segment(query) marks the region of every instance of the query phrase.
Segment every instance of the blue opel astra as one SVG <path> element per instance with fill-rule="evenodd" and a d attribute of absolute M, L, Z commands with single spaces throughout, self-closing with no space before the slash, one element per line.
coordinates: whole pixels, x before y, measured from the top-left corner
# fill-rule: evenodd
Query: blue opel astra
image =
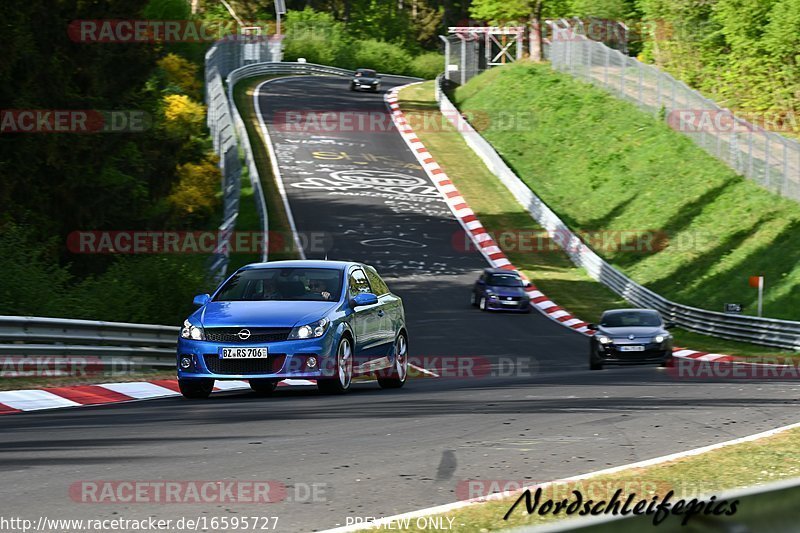
<path fill-rule="evenodd" d="M 248 380 L 252 389 L 259 394 L 270 395 L 282 379 L 292 378 L 316 380 L 319 389 L 326 393 L 344 393 L 350 388 L 354 375 L 374 375 L 382 388 L 399 388 L 405 384 L 408 367 L 408 338 L 402 300 L 392 293 L 372 266 L 352 262 L 302 260 L 249 264 L 235 272 L 211 295 L 205 294 L 195 297 L 194 302 L 199 307 L 183 324 L 177 347 L 178 378 L 181 392 L 186 398 L 208 398 L 216 380 Z"/>

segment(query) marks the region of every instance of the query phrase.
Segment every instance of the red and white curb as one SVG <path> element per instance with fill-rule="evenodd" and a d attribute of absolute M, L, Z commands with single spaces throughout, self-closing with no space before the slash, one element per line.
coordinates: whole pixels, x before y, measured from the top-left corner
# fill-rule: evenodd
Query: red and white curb
<path fill-rule="evenodd" d="M 422 82 L 417 82 L 393 88 L 384 97 L 391 113 L 392 119 L 400 134 L 427 174 L 442 195 L 451 211 L 479 251 L 493 267 L 511 270 L 517 270 L 481 223 L 445 172 L 438 164 L 409 124 L 398 103 L 398 91 Z M 595 333 L 588 328 L 588 323 L 577 318 L 550 299 L 531 283 L 527 290 L 532 305 L 546 316 L 564 326 L 589 336 Z M 710 353 L 681 348 L 674 348 L 673 356 L 709 362 L 737 362 L 746 360 L 734 356 Z"/>
<path fill-rule="evenodd" d="M 136 382 L 124 382 L 88 385 L 47 388 L 39 390 L 24 390 L 0 391 L 0 414 L 7 414 L 19 412 L 96 405 L 180 396 L 177 379 L 160 380 Z M 249 384 L 245 381 L 234 380 L 230 381 L 216 381 L 214 392 L 249 390 Z M 316 381 L 301 379 L 287 379 L 277 384 L 281 386 L 301 386 L 316 385 Z"/>
<path fill-rule="evenodd" d="M 417 84 L 413 83 L 391 89 L 384 97 L 390 109 L 393 122 L 408 146 L 441 194 L 453 214 L 479 251 L 493 267 L 511 270 L 517 270 L 490 235 L 445 172 L 438 164 L 408 123 L 398 103 L 398 90 Z M 565 326 L 585 334 L 590 331 L 587 323 L 575 317 L 566 310 L 556 304 L 532 284 L 526 290 L 533 306 L 547 316 Z"/>

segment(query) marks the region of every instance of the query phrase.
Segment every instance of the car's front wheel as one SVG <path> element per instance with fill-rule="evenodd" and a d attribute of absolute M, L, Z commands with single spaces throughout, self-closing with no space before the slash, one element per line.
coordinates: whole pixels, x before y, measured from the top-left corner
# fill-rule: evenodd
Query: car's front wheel
<path fill-rule="evenodd" d="M 381 388 L 401 388 L 406 382 L 408 371 L 408 343 L 405 334 L 401 333 L 396 340 L 394 348 L 395 352 L 394 363 L 390 369 L 387 369 L 388 375 L 384 377 L 378 377 L 378 382 Z"/>
<path fill-rule="evenodd" d="M 470 305 L 474 307 L 478 305 L 477 298 L 475 292 L 472 292 L 470 296 Z"/>
<path fill-rule="evenodd" d="M 279 381 L 268 379 L 252 379 L 248 381 L 252 390 L 259 395 L 268 396 L 272 394 L 275 390 Z"/>
<path fill-rule="evenodd" d="M 347 392 L 350 388 L 352 380 L 353 370 L 353 356 L 351 340 L 347 337 L 343 337 L 340 341 L 337 350 L 336 357 L 335 376 L 332 378 L 318 379 L 317 384 L 320 391 L 329 394 L 341 394 Z"/>
<path fill-rule="evenodd" d="M 593 356 L 590 356 L 590 370 L 602 370 L 603 368 L 603 363 Z"/>
<path fill-rule="evenodd" d="M 487 301 L 485 296 L 481 296 L 479 302 L 479 308 L 483 311 L 487 311 Z"/>
<path fill-rule="evenodd" d="M 187 379 L 183 380 L 179 379 L 178 381 L 181 394 L 188 399 L 205 399 L 209 397 L 213 389 L 215 379 Z"/>

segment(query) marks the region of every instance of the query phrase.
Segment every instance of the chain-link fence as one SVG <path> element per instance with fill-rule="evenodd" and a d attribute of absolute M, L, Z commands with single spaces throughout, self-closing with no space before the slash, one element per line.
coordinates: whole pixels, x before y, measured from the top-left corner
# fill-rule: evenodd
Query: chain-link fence
<path fill-rule="evenodd" d="M 554 68 L 607 89 L 617 96 L 633 102 L 646 111 L 663 118 L 672 128 L 685 134 L 710 154 L 720 159 L 738 172 L 774 192 L 800 202 L 800 143 L 747 122 L 703 96 L 672 76 L 573 31 L 567 31 L 560 34 L 555 31 L 546 53 Z"/>

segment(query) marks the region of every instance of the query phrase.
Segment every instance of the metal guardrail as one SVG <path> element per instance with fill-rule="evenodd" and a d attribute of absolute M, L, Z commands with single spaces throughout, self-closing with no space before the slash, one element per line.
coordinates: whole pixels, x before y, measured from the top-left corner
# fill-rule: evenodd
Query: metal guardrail
<path fill-rule="evenodd" d="M 696 514 L 685 526 L 681 525 L 683 515 L 671 516 L 657 526 L 653 525 L 653 516 L 635 516 L 602 518 L 598 517 L 579 518 L 572 520 L 563 520 L 551 525 L 526 527 L 513 529 L 512 533 L 559 533 L 563 532 L 592 533 L 638 533 L 650 531 L 664 533 L 722 532 L 735 533 L 757 532 L 762 533 L 793 533 L 798 531 L 797 518 L 797 503 L 800 499 L 800 480 L 794 479 L 759 487 L 754 487 L 726 492 L 717 496 L 716 502 L 725 501 L 729 502 L 738 501 L 736 513 L 731 516 L 718 516 L 702 514 Z M 709 501 L 710 497 L 697 499 Z"/>
<path fill-rule="evenodd" d="M 217 282 L 221 282 L 227 272 L 229 239 L 234 229 L 239 208 L 241 170 L 240 153 L 248 170 L 248 176 L 253 190 L 263 238 L 261 261 L 268 261 L 269 241 L 268 210 L 251 143 L 243 120 L 235 104 L 233 96 L 235 85 L 243 79 L 269 75 L 319 75 L 352 76 L 355 71 L 318 64 L 273 61 L 265 62 L 247 62 L 239 47 L 250 46 L 247 42 L 239 43 L 222 42 L 214 45 L 206 55 L 206 78 L 208 113 L 208 124 L 214 143 L 215 150 L 220 156 L 220 164 L 224 177 L 223 184 L 224 210 L 223 221 L 219 228 L 220 245 L 214 254 L 210 267 L 211 277 Z M 417 81 L 419 78 L 391 75 L 383 75 L 394 78 Z"/>
<path fill-rule="evenodd" d="M 454 104 L 448 99 L 443 86 L 443 77 L 439 76 L 436 81 L 436 95 L 441 111 L 455 126 L 466 142 L 513 195 L 516 199 L 565 251 L 574 264 L 584 268 L 592 278 L 602 283 L 636 306 L 656 309 L 668 320 L 672 320 L 685 329 L 722 338 L 800 351 L 800 322 L 741 315 L 733 315 L 701 309 L 673 302 L 640 285 L 609 264 L 583 242 L 508 166 L 490 144 L 462 117 Z"/>
<path fill-rule="evenodd" d="M 53 318 L 14 316 L 0 316 L 0 356 L 32 357 L 53 356 L 86 356 L 98 358 L 105 363 L 113 363 L 123 360 L 127 363 L 140 364 L 150 367 L 174 367 L 176 343 L 179 333 L 179 327 L 170 326 Z"/>

